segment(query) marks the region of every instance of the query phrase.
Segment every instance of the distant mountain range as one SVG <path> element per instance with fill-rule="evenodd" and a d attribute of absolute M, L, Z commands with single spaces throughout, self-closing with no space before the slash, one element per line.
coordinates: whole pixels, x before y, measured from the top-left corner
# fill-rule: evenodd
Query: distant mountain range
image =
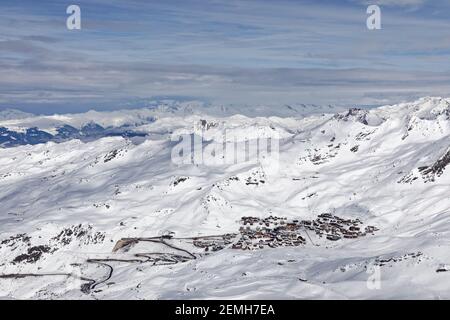
<path fill-rule="evenodd" d="M 104 128 L 96 123 L 91 122 L 78 129 L 66 124 L 60 127 L 55 128 L 57 134 L 51 134 L 36 127 L 26 128 L 24 133 L 10 130 L 4 127 L 0 127 L 0 145 L 4 147 L 11 147 L 28 144 L 33 145 L 42 143 L 46 143 L 50 141 L 57 142 L 61 142 L 73 139 L 79 139 L 83 141 L 87 141 L 104 137 L 122 136 L 123 137 L 142 137 L 146 136 L 146 133 L 133 131 L 133 128 L 126 126 Z"/>
<path fill-rule="evenodd" d="M 412 102 L 376 108 L 319 108 L 281 105 L 276 116 L 263 107 L 243 115 L 229 108 L 211 107 L 190 103 L 168 103 L 137 110 L 42 116 L 13 117 L 14 112 L 0 122 L 0 165 L 0 298 L 39 299 L 190 299 L 194 298 L 223 299 L 337 299 L 358 298 L 408 299 L 412 298 L 449 299 L 450 251 L 450 99 L 428 97 Z M 275 138 L 279 145 L 279 158 L 258 157 L 256 152 L 239 162 L 210 164 L 192 161 L 199 155 L 194 152 L 173 153 L 183 142 L 173 138 L 184 134 L 193 140 L 201 134 L 206 143 L 196 150 L 203 156 L 210 146 L 233 142 L 251 142 L 263 137 Z M 174 153 L 187 161 L 173 163 Z"/>
<path fill-rule="evenodd" d="M 221 106 L 211 105 L 196 101 L 186 102 L 181 102 L 173 100 L 145 102 L 146 108 L 105 112 L 90 111 L 86 113 L 43 116 L 26 113 L 17 110 L 9 109 L 0 112 L 0 146 L 7 147 L 29 144 L 33 145 L 51 141 L 60 142 L 70 139 L 79 139 L 84 141 L 111 136 L 133 137 L 147 134 L 138 128 L 151 123 L 160 117 L 186 117 L 194 115 L 206 115 L 220 117 L 228 117 L 234 115 L 245 115 L 252 117 L 276 116 L 281 117 L 303 117 L 314 114 L 329 113 L 334 113 L 344 109 L 336 107 L 299 104 L 295 105 L 285 105 L 278 108 L 271 106 L 259 106 L 255 107 L 241 106 Z"/>

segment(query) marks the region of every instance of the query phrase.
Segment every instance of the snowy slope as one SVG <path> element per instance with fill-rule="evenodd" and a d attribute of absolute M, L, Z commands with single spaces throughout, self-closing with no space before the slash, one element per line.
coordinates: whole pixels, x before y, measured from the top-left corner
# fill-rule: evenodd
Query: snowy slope
<path fill-rule="evenodd" d="M 105 126 L 131 123 L 147 134 L 146 138 L 106 137 L 87 142 L 74 139 L 60 143 L 51 142 L 0 149 L 0 296 L 32 299 L 79 298 L 163 299 L 172 298 L 319 298 L 450 298 L 450 99 L 424 98 L 418 101 L 368 110 L 352 109 L 337 113 L 318 113 L 308 116 L 262 116 L 184 113 L 145 110 L 129 112 L 126 118 L 120 112 L 40 117 L 0 122 L 0 126 L 23 128 L 34 126 L 46 131 L 62 123 L 80 126 L 88 119 Z M 171 160 L 172 149 L 178 143 L 172 139 L 180 133 L 198 135 L 203 132 L 206 141 L 215 141 L 223 130 L 237 139 L 278 136 L 280 145 L 279 165 L 276 171 L 265 163 L 252 162 L 211 166 L 190 164 L 176 165 Z M 330 241 L 303 226 L 297 231 L 305 241 L 301 245 L 269 247 L 242 250 L 234 248 L 247 231 L 241 223 L 241 217 L 266 218 L 270 216 L 282 217 L 289 221 L 314 221 L 323 213 L 378 228 L 364 236 Z M 367 283 L 374 270 L 379 273 L 378 289 Z M 218 238 L 192 238 L 213 235 Z"/>
<path fill-rule="evenodd" d="M 220 118 L 241 115 L 252 117 L 294 117 L 299 118 L 316 114 L 335 113 L 346 109 L 338 106 L 322 106 L 299 104 L 292 105 L 274 106 L 269 105 L 263 106 L 221 105 L 213 105 L 195 101 L 182 102 L 170 100 L 163 100 L 161 101 L 150 101 L 143 103 L 146 107 L 137 109 L 128 109 L 105 112 L 100 112 L 92 110 L 86 113 L 72 114 L 64 114 L 44 115 L 36 116 L 16 110 L 8 109 L 0 112 L 0 128 L 2 127 L 19 132 L 24 131 L 28 128 L 37 127 L 41 130 L 51 133 L 56 133 L 56 129 L 64 125 L 69 125 L 80 130 L 85 125 L 92 122 L 105 127 L 138 126 L 153 122 L 155 119 L 171 117 L 208 116 L 216 117 Z"/>

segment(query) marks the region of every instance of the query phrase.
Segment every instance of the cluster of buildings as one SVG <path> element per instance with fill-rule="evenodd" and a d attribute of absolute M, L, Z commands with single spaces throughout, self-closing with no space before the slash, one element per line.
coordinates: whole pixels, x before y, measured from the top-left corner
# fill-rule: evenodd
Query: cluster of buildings
<path fill-rule="evenodd" d="M 248 216 L 241 218 L 239 232 L 238 234 L 228 234 L 217 236 L 199 238 L 194 240 L 194 245 L 207 251 L 216 251 L 221 250 L 230 245 L 232 249 L 245 250 L 253 250 L 268 248 L 299 246 L 306 244 L 306 236 L 312 243 L 311 236 L 322 238 L 332 241 L 337 241 L 343 239 L 354 239 L 371 234 L 379 230 L 373 226 L 363 226 L 363 223 L 358 219 L 344 219 L 329 213 L 323 213 L 313 220 L 289 220 L 285 217 L 270 216 L 265 218 L 260 218 Z"/>
<path fill-rule="evenodd" d="M 306 239 L 299 233 L 300 225 L 283 217 L 270 216 L 262 219 L 254 217 L 241 217 L 240 238 L 232 246 L 233 249 L 249 250 L 260 249 L 267 247 L 275 248 L 285 246 L 299 246 L 306 243 Z"/>
<path fill-rule="evenodd" d="M 362 221 L 358 219 L 344 219 L 329 213 L 324 213 L 319 215 L 317 219 L 311 221 L 307 220 L 301 221 L 301 223 L 306 229 L 314 232 L 320 237 L 326 237 L 326 239 L 333 241 L 341 240 L 343 238 L 350 239 L 354 239 L 365 236 L 368 234 L 372 234 L 379 229 L 373 226 L 365 226 L 364 228 Z"/>

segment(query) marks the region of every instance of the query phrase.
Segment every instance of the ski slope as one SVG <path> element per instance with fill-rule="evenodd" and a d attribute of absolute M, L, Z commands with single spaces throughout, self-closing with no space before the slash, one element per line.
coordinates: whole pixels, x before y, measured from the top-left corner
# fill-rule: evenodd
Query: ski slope
<path fill-rule="evenodd" d="M 213 112 L 188 108 L 151 108 L 130 111 L 100 112 L 72 115 L 6 117 L 0 120 L 0 127 L 18 131 L 31 127 L 50 132 L 65 124 L 78 128 L 90 122 L 106 126 L 132 125 L 133 129 L 146 133 L 146 137 L 104 137 L 90 141 L 73 139 L 0 149 L 0 297 L 22 299 L 367 299 L 450 298 L 450 109 L 450 99 L 428 97 L 413 102 L 371 109 L 325 110 L 300 115 L 295 111 L 271 117 L 266 111 L 242 114 Z M 306 229 L 297 231 L 307 240 L 303 245 L 245 250 L 232 249 L 240 231 L 242 217 L 265 218 L 271 216 L 312 221 L 325 212 L 346 219 L 359 219 L 366 225 L 376 226 L 377 231 L 359 238 L 330 241 Z M 268 163 L 252 161 L 211 166 L 200 164 L 175 164 L 171 158 L 178 134 L 203 134 L 207 141 L 215 141 L 223 130 L 238 140 L 250 140 L 275 135 L 279 140 L 279 162 L 275 169 Z M 195 242 L 196 237 L 218 236 L 219 249 L 206 251 Z M 225 243 L 221 243 L 224 234 L 234 234 Z"/>

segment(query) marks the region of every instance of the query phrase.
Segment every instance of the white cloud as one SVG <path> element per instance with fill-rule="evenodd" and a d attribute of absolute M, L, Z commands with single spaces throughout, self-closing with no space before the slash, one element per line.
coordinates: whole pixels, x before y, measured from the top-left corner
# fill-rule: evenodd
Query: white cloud
<path fill-rule="evenodd" d="M 84 101 L 92 105 L 103 99 L 114 101 L 131 97 L 148 97 L 154 95 L 178 95 L 202 97 L 228 102 L 262 103 L 267 101 L 283 103 L 299 102 L 314 103 L 375 103 L 380 99 L 409 99 L 424 95 L 450 95 L 450 74 L 448 45 L 450 41 L 450 20 L 434 15 L 436 2 L 428 2 L 421 15 L 404 13 L 426 3 L 426 0 L 354 0 L 329 2 L 325 5 L 309 1 L 247 1 L 217 0 L 207 4 L 200 0 L 185 0 L 178 2 L 157 2 L 105 0 L 84 1 L 81 7 L 90 9 L 90 18 L 86 18 L 85 27 L 80 33 L 70 33 L 65 28 L 65 24 L 51 15 L 15 12 L 0 10 L 0 104 L 19 104 L 25 101 L 62 104 Z M 376 3 L 402 10 L 385 10 L 383 17 L 383 31 L 371 32 L 366 29 L 366 10 L 348 3 Z"/>
<path fill-rule="evenodd" d="M 383 6 L 400 7 L 419 7 L 425 4 L 428 0 L 360 0 L 357 2 L 367 5 L 379 5 Z"/>

